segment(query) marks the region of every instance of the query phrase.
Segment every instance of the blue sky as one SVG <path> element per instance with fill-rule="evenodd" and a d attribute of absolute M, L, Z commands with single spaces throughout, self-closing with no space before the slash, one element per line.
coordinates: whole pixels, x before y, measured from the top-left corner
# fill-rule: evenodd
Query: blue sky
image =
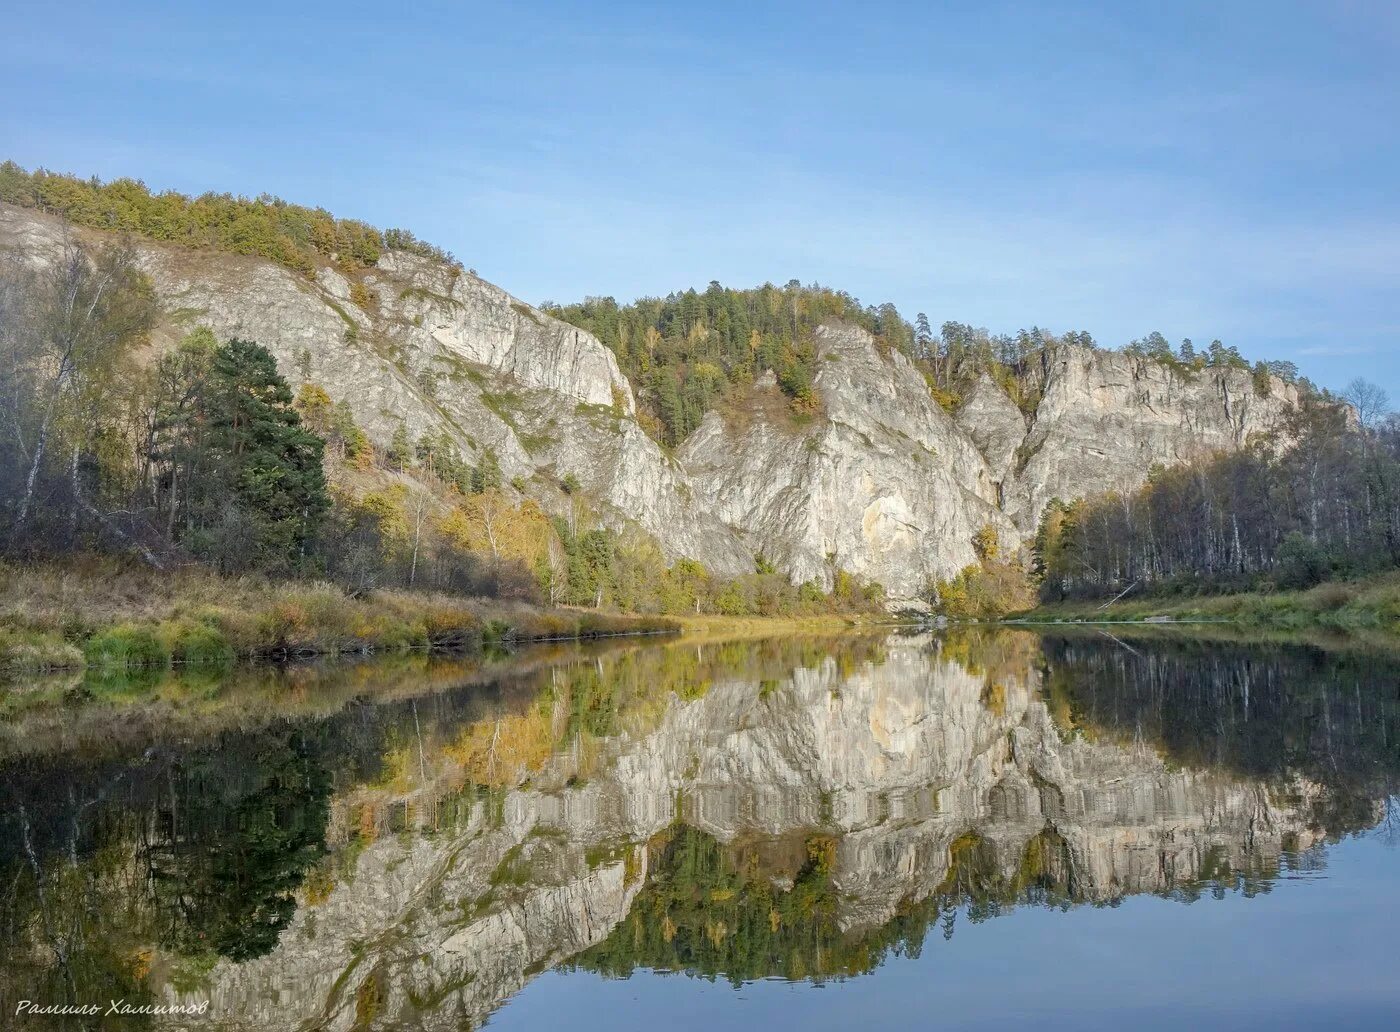
<path fill-rule="evenodd" d="M 1086 330 L 1113 346 L 1157 328 L 1171 340 L 1220 338 L 1252 357 L 1290 358 L 1318 382 L 1336 389 L 1358 374 L 1380 382 L 1400 403 L 1400 5 L 1391 2 L 1139 3 L 629 4 L 258 5 L 65 4 L 60 20 L 51 6 L 10 0 L 0 41 L 0 151 L 29 167 L 144 179 L 151 187 L 275 194 L 383 225 L 400 225 L 450 249 L 485 277 L 534 302 L 608 293 L 623 300 L 717 280 L 738 286 L 797 278 L 844 288 L 864 300 L 1008 331 L 1024 326 Z"/>

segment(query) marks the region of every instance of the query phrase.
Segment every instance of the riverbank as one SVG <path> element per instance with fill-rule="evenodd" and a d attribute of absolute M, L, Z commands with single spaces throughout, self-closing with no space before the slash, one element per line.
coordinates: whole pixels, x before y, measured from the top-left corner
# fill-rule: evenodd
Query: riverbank
<path fill-rule="evenodd" d="M 1378 631 L 1400 634 L 1400 571 L 1361 580 L 1328 582 L 1304 591 L 1235 594 L 1214 596 L 1128 598 L 1106 605 L 1100 600 L 1070 601 L 1043 605 L 1031 611 L 1011 616 L 1004 622 L 1022 624 L 1069 622 L 1111 623 L 1118 622 L 1224 622 L 1265 627 L 1300 629 L 1312 627 L 1345 631 Z"/>
<path fill-rule="evenodd" d="M 701 640 L 731 640 L 750 639 L 789 635 L 813 635 L 839 633 L 866 628 L 895 627 L 905 623 L 885 614 L 865 614 L 829 614 L 802 616 L 728 616 L 713 614 L 684 615 L 673 617 L 686 637 Z"/>
<path fill-rule="evenodd" d="M 383 590 L 356 597 L 331 584 L 316 582 L 275 582 L 260 578 L 225 578 L 198 568 L 163 574 L 101 558 L 58 563 L 0 563 L 0 680 L 47 671 L 157 669 L 185 665 L 224 665 L 240 659 L 380 654 L 425 649 L 471 653 L 491 643 L 581 640 L 615 635 L 678 632 L 680 625 L 669 618 L 605 613 L 561 607 L 545 608 L 518 602 Z"/>

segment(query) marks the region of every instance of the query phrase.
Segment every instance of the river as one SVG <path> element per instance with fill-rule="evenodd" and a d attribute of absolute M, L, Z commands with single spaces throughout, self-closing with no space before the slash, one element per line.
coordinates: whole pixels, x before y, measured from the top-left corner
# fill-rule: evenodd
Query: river
<path fill-rule="evenodd" d="M 1265 642 L 1116 627 L 1045 632 L 1006 629 L 704 642 L 653 639 L 540 649 L 473 662 L 430 656 L 111 682 L 41 682 L 7 699 L 0 729 L 0 999 L 6 1028 L 433 1029 L 997 1028 L 1393 1027 L 1400 1022 L 1400 815 L 1391 798 L 1400 779 L 1400 652 L 1353 642 Z M 61 1017 L 38 1009 L 97 1005 L 99 1013 Z"/>

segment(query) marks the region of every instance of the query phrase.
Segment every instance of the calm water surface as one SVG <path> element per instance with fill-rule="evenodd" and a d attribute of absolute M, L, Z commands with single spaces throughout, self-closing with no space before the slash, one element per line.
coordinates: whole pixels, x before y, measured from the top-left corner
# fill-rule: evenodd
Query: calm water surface
<path fill-rule="evenodd" d="M 0 720 L 0 1028 L 526 1029 L 947 1027 L 1132 1028 L 1391 1028 L 1400 1024 L 1400 815 L 1389 803 L 1400 776 L 1400 654 L 1349 645 L 1254 644 L 1087 631 L 1051 636 L 1012 631 L 719 643 L 654 642 L 540 651 L 478 663 L 424 658 L 127 682 L 49 681 L 5 698 Z M 19 1002 L 103 1004 L 205 1004 L 204 1016 L 17 1016 Z"/>

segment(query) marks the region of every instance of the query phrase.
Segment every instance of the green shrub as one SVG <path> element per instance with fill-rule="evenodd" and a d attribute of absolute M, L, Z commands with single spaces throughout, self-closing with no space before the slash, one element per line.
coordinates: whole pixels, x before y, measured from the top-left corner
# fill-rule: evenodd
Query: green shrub
<path fill-rule="evenodd" d="M 1330 573 L 1330 569 L 1326 554 L 1318 545 L 1297 531 L 1288 534 L 1280 544 L 1277 554 L 1277 577 L 1279 585 L 1286 589 L 1300 589 L 1312 587 L 1327 579 Z"/>
<path fill-rule="evenodd" d="M 121 624 L 92 636 L 84 646 L 84 655 L 89 665 L 96 668 L 118 669 L 168 666 L 171 654 L 151 627 L 132 624 Z"/>
<path fill-rule="evenodd" d="M 234 650 L 222 632 L 210 624 L 193 621 L 179 621 L 166 627 L 165 640 L 168 644 L 171 659 L 174 663 L 193 665 L 228 665 L 234 660 Z"/>
<path fill-rule="evenodd" d="M 485 624 L 482 630 L 482 637 L 484 642 L 489 644 L 507 640 L 513 636 L 513 628 L 503 620 L 489 619 Z"/>

